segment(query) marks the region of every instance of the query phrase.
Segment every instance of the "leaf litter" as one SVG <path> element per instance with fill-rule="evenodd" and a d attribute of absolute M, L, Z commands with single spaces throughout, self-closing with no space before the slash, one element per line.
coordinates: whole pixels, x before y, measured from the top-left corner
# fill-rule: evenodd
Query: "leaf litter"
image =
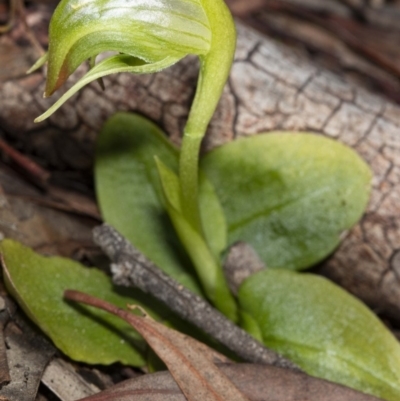
<path fill-rule="evenodd" d="M 268 365 L 253 364 L 215 363 L 220 355 L 198 341 L 160 324 L 147 316 L 139 316 L 86 294 L 71 290 L 67 290 L 64 295 L 68 300 L 85 303 L 108 311 L 127 321 L 139 332 L 168 367 L 169 372 L 160 372 L 125 381 L 97 394 L 82 399 L 86 401 L 146 401 L 206 401 L 213 400 L 240 401 L 244 400 L 265 401 L 378 401 L 375 397 L 323 380 L 311 377 L 303 373 Z"/>
<path fill-rule="evenodd" d="M 186 397 L 190 401 L 249 401 L 218 368 L 213 361 L 215 353 L 199 342 L 189 337 L 158 323 L 147 316 L 139 316 L 128 312 L 106 302 L 76 291 L 67 290 L 64 295 L 66 299 L 83 303 L 103 309 L 123 319 L 135 328 L 145 339 L 151 347 L 163 361 Z"/>

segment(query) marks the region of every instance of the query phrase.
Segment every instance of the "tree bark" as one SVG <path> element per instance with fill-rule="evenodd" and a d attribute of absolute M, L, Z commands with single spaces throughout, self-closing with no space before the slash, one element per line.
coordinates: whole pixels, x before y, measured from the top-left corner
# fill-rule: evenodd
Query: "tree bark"
<path fill-rule="evenodd" d="M 238 47 L 230 78 L 203 145 L 204 151 L 240 137 L 273 130 L 310 131 L 336 139 L 354 148 L 370 165 L 374 173 L 372 195 L 367 212 L 359 224 L 346 234 L 343 242 L 331 258 L 322 264 L 320 271 L 334 280 L 377 310 L 400 320 L 400 159 L 397 154 L 400 149 L 400 107 L 393 104 L 358 87 L 346 83 L 342 78 L 312 64 L 303 56 L 267 37 L 262 36 L 238 23 Z M 193 57 L 189 57 L 170 69 L 154 75 L 138 76 L 122 74 L 105 79 L 106 89 L 104 93 L 96 83 L 87 87 L 66 104 L 48 120 L 36 125 L 32 120 L 44 111 L 55 99 L 43 99 L 44 77 L 41 72 L 27 76 L 20 74 L 8 80 L 0 81 L 0 128 L 12 142 L 33 155 L 44 164 L 56 170 L 69 170 L 85 169 L 90 172 L 95 137 L 106 119 L 117 111 L 134 111 L 144 114 L 163 127 L 175 143 L 179 144 L 182 130 L 194 92 L 199 66 Z M 69 82 L 75 81 L 85 68 L 80 68 Z M 6 41 L 3 37 L 0 41 L 0 50 Z"/>

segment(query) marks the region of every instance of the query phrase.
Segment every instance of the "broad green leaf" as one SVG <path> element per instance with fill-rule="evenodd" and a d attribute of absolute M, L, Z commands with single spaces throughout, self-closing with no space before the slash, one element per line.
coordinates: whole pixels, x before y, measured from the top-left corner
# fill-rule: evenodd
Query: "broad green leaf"
<path fill-rule="evenodd" d="M 258 337 L 261 335 L 264 344 L 291 359 L 309 374 L 337 382 L 390 401 L 398 401 L 400 397 L 400 345 L 396 339 L 373 313 L 360 301 L 326 279 L 315 275 L 273 269 L 260 272 L 248 278 L 242 285 L 239 291 L 239 303 L 246 317 L 244 328 Z"/>
<path fill-rule="evenodd" d="M 114 51 L 137 57 L 148 63 L 155 63 L 170 57 L 180 59 L 189 54 L 205 55 L 210 48 L 211 36 L 209 22 L 204 9 L 200 0 L 133 0 L 128 2 L 124 0 L 63 0 L 56 9 L 51 20 L 49 32 L 49 67 L 45 94 L 49 96 L 62 85 L 71 73 L 84 61 L 105 51 Z"/>
<path fill-rule="evenodd" d="M 36 122 L 40 122 L 44 120 L 54 113 L 59 108 L 71 97 L 82 88 L 89 83 L 111 74 L 124 72 L 128 72 L 138 74 L 143 74 L 156 72 L 168 67 L 177 62 L 178 59 L 171 57 L 167 57 L 164 59 L 152 64 L 147 64 L 138 58 L 126 55 L 115 55 L 104 60 L 92 68 L 77 82 L 57 101 L 44 113 L 34 120 Z M 31 70 L 41 67 L 36 65 L 42 60 L 38 60 Z"/>
<path fill-rule="evenodd" d="M 271 133 L 240 139 L 218 148 L 206 155 L 202 161 L 202 168 L 214 186 L 221 202 L 228 225 L 228 244 L 240 240 L 250 243 L 269 267 L 296 269 L 304 269 L 321 260 L 336 248 L 344 231 L 348 229 L 361 217 L 368 200 L 371 176 L 369 168 L 353 150 L 337 142 L 318 135 L 301 133 Z"/>
<path fill-rule="evenodd" d="M 162 189 L 155 160 L 156 156 L 169 168 L 176 171 L 178 163 L 178 152 L 155 125 L 144 118 L 134 114 L 118 113 L 106 123 L 98 139 L 95 167 L 96 190 L 97 196 L 104 219 L 126 237 L 145 255 L 168 274 L 193 291 L 200 292 L 198 284 L 194 277 L 193 267 L 181 245 L 164 207 Z M 213 188 L 205 178 L 201 176 L 200 185 L 201 191 L 200 198 L 201 210 L 206 222 L 204 227 L 208 242 L 217 255 L 226 247 L 226 236 L 224 216 Z"/>
<path fill-rule="evenodd" d="M 141 366 L 145 364 L 144 360 L 146 345 L 139 335 L 126 324 L 108 314 L 92 308 L 74 306 L 63 301 L 63 293 L 65 289 L 71 288 L 89 293 L 95 296 L 99 296 L 122 308 L 133 303 L 142 305 L 143 295 L 135 293 L 135 298 L 127 297 L 128 289 L 113 288 L 110 280 L 105 274 L 94 268 L 89 269 L 71 260 L 59 257 L 45 257 L 37 254 L 30 249 L 16 242 L 9 240 L 3 240 L 0 246 L 4 262 L 4 277 L 7 288 L 27 315 L 48 335 L 60 350 L 74 360 L 95 364 L 110 364 L 116 362 L 137 366 Z"/>

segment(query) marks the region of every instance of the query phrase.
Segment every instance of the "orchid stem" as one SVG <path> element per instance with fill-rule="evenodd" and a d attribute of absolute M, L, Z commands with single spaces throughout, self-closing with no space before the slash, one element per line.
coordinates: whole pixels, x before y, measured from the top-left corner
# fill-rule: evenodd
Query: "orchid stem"
<path fill-rule="evenodd" d="M 198 187 L 199 179 L 198 169 L 199 163 L 199 154 L 202 138 L 202 136 L 197 136 L 185 133 L 182 142 L 179 164 L 179 173 L 181 189 L 181 202 L 184 215 L 188 221 L 192 224 L 194 229 L 199 233 L 203 233 L 198 198 L 199 191 Z"/>
<path fill-rule="evenodd" d="M 184 131 L 179 162 L 180 202 L 183 217 L 197 234 L 185 239 L 185 235 L 180 235 L 181 239 L 189 253 L 208 296 L 220 311 L 233 320 L 237 319 L 236 303 L 228 288 L 223 272 L 219 256 L 212 251 L 204 234 L 202 217 L 207 218 L 207 216 L 201 216 L 199 204 L 199 154 L 202 140 L 222 94 L 230 69 L 233 59 L 236 41 L 235 27 L 228 9 L 223 1 L 209 0 L 201 0 L 209 20 L 212 34 L 212 41 L 210 51 L 204 56 L 200 56 L 200 73 L 196 93 Z"/>

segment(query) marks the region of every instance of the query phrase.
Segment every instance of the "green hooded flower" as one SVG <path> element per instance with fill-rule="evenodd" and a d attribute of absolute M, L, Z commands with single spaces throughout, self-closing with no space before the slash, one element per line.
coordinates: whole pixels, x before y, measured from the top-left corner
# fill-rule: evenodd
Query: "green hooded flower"
<path fill-rule="evenodd" d="M 206 126 L 213 113 L 229 71 L 235 46 L 235 30 L 230 14 L 222 0 L 62 0 L 55 11 L 50 24 L 48 53 L 32 69 L 36 69 L 48 60 L 48 71 L 44 96 L 48 97 L 61 87 L 82 62 L 90 59 L 93 68 L 54 105 L 35 121 L 41 121 L 50 115 L 83 86 L 106 75 L 121 72 L 130 72 L 139 74 L 156 72 L 168 67 L 190 54 L 198 55 L 202 61 L 202 70 L 200 75 L 207 80 L 201 79 L 199 88 L 200 92 L 209 85 L 207 81 L 212 79 L 214 91 L 207 90 L 207 99 L 204 104 L 212 102 L 213 106 L 206 119 Z M 116 52 L 114 56 L 108 58 L 94 66 L 94 61 L 97 55 L 108 51 Z M 209 62 L 217 58 L 218 62 Z"/>

